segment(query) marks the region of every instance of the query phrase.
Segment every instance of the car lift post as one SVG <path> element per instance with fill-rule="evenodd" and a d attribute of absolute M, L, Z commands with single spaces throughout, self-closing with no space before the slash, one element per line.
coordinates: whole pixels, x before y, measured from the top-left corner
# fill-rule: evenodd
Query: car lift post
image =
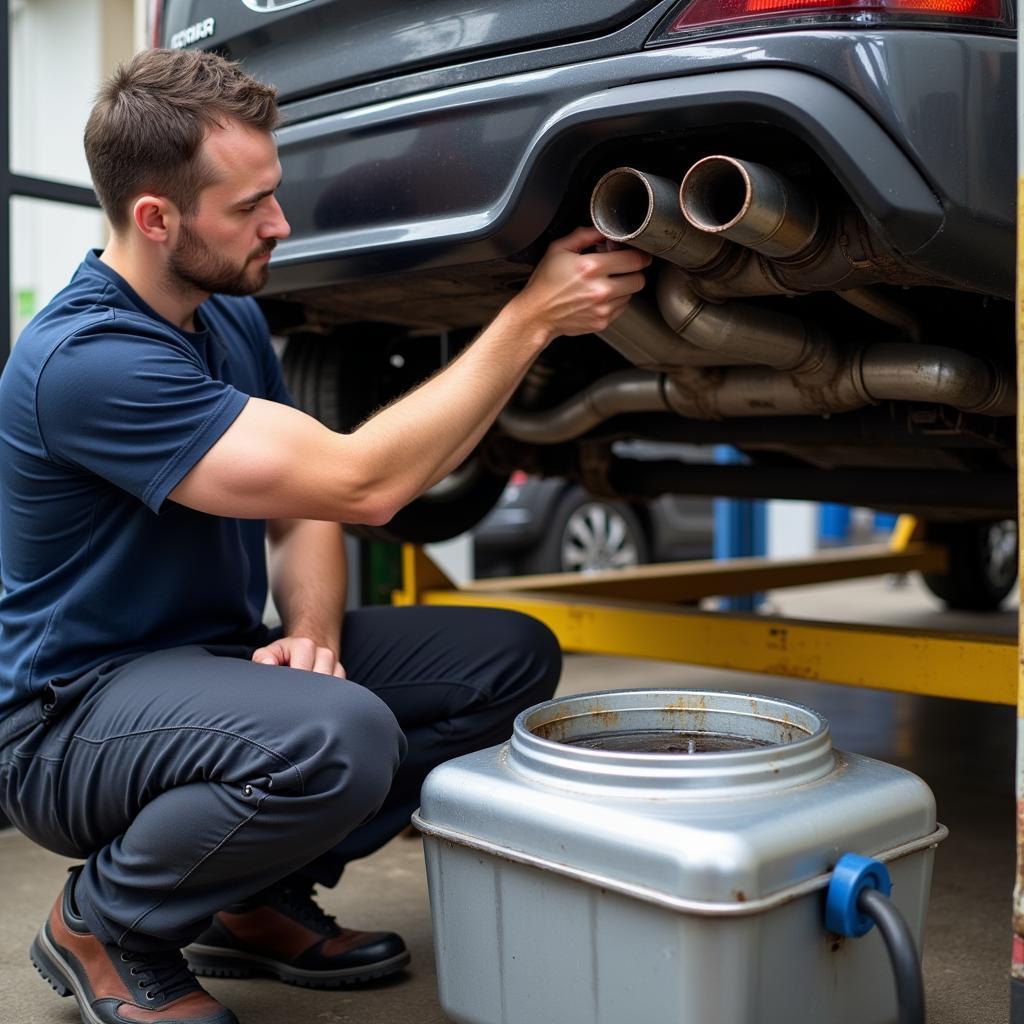
<path fill-rule="evenodd" d="M 1018 628 L 1017 752 L 1016 771 L 1017 868 L 1013 900 L 1013 939 L 1011 965 L 1011 1024 L 1024 1024 L 1024 649 L 1019 644 L 1024 631 L 1024 602 L 1022 610 Z M 1024 208 L 1024 119 L 1024 53 L 1018 40 L 1017 166 L 1018 170 L 1017 238 L 1017 301 L 1016 334 L 1018 395 L 1021 395 L 1024 361 Z M 1021 529 L 1024 523 L 1020 468 L 1024 463 L 1024 417 L 1022 413 L 1022 403 L 1018 400 L 1017 445 L 1018 488 L 1018 537 L 1024 536 Z M 1024 0 L 1018 0 L 1018 26 L 1024 13 Z"/>

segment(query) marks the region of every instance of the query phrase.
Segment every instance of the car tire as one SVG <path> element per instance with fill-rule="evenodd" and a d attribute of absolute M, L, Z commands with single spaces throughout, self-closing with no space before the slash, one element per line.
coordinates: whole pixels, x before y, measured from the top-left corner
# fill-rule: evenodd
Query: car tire
<path fill-rule="evenodd" d="M 523 570 L 527 573 L 585 572 L 611 568 L 627 568 L 649 561 L 650 545 L 640 517 L 627 503 L 593 497 L 577 487 L 571 487 L 557 502 L 547 531 L 541 541 L 523 561 Z"/>
<path fill-rule="evenodd" d="M 437 360 L 423 359 L 414 351 L 397 352 L 397 347 L 408 340 L 375 324 L 360 326 L 358 339 L 299 336 L 290 339 L 282 360 L 286 384 L 299 407 L 335 431 L 350 432 L 373 413 L 413 387 L 440 367 Z M 353 524 L 346 529 L 364 539 L 394 543 L 429 543 L 450 539 L 474 527 L 498 501 L 509 476 L 491 471 L 477 452 L 472 454 L 452 473 L 401 510 L 384 526 Z"/>
<path fill-rule="evenodd" d="M 922 573 L 926 587 L 951 609 L 981 611 L 996 610 L 1015 586 L 1018 568 L 1018 548 L 1017 525 L 1012 519 L 997 522 L 933 524 L 928 527 L 926 539 L 946 545 L 949 555 L 949 570 L 946 574 Z"/>

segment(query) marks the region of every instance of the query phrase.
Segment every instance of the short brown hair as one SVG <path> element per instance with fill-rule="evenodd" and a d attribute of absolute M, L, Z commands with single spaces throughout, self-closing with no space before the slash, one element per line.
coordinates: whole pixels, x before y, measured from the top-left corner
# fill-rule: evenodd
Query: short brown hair
<path fill-rule="evenodd" d="M 200 191 L 214 181 L 210 169 L 203 164 L 199 149 L 209 129 L 232 120 L 270 132 L 279 122 L 275 89 L 245 74 L 238 63 L 205 51 L 156 49 L 142 51 L 118 67 L 99 92 L 85 129 L 85 151 L 97 195 L 114 229 L 123 229 L 129 223 L 129 201 L 145 191 L 170 198 L 185 217 L 194 211 Z"/>

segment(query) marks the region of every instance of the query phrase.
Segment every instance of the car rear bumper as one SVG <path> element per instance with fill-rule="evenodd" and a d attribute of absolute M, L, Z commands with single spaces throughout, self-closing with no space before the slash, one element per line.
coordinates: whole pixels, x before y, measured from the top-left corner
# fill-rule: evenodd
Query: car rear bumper
<path fill-rule="evenodd" d="M 1013 293 L 1014 205 L 1015 42 L 1001 37 L 902 30 L 779 33 L 663 48 L 437 90 L 289 124 L 278 133 L 285 180 L 280 195 L 294 232 L 275 252 L 269 293 L 351 281 L 364 276 L 470 263 L 513 255 L 533 243 L 547 229 L 588 152 L 610 140 L 661 133 L 690 133 L 721 125 L 768 124 L 804 141 L 823 160 L 888 245 L 921 269 L 980 292 L 1008 296 Z"/>

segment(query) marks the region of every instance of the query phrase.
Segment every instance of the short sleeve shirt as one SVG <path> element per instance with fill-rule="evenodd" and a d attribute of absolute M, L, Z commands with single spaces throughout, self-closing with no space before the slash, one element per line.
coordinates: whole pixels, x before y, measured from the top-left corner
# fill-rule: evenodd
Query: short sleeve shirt
<path fill-rule="evenodd" d="M 291 404 L 264 320 L 254 299 L 213 296 L 196 310 L 194 331 L 184 331 L 157 314 L 95 253 L 89 253 L 67 287 L 22 331 L 0 382 L 0 716 L 56 678 L 71 678 L 116 656 L 194 643 L 261 643 L 266 636 L 261 621 L 267 590 L 263 521 L 234 519 L 197 512 L 168 500 L 168 495 L 224 433 L 252 396 Z"/>

